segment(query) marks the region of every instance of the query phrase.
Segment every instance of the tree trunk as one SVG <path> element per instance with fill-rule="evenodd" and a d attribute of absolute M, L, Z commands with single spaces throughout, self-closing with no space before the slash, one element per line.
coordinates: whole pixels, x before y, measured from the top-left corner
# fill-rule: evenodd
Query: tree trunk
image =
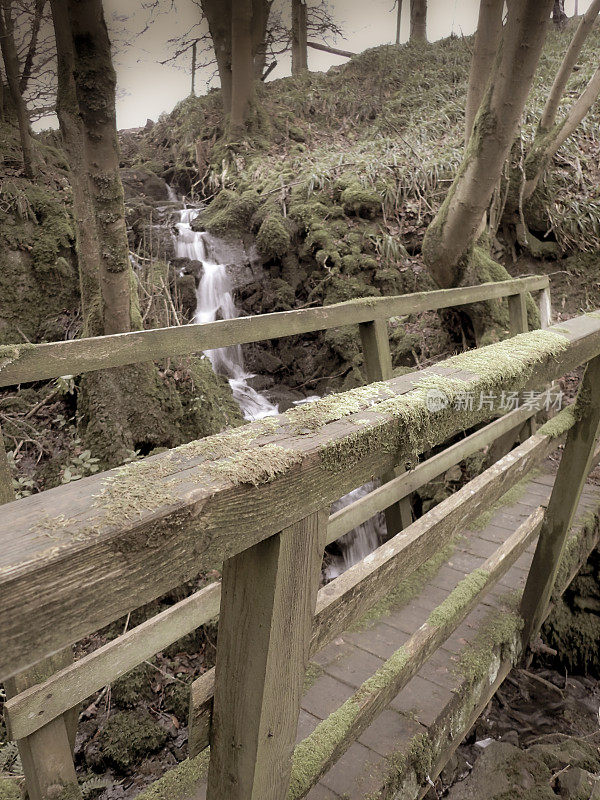
<path fill-rule="evenodd" d="M 305 0 L 292 0 L 292 75 L 297 75 L 308 68 L 307 61 L 307 8 Z"/>
<path fill-rule="evenodd" d="M 532 147 L 526 158 L 524 167 L 526 179 L 522 195 L 524 200 L 529 199 L 537 188 L 540 178 L 550 161 L 565 141 L 574 132 L 596 101 L 600 95 L 600 66 L 591 78 L 583 92 L 572 106 L 564 120 L 556 125 L 549 131 L 535 139 Z"/>
<path fill-rule="evenodd" d="M 566 14 L 564 10 L 564 0 L 554 0 L 553 8 L 552 17 L 554 24 L 561 28 L 564 27 L 568 19 Z"/>
<path fill-rule="evenodd" d="M 119 170 L 119 153 L 116 124 L 115 103 L 116 77 L 112 62 L 110 45 L 102 8 L 102 0 L 66 0 L 72 43 L 73 73 L 78 112 L 81 117 L 84 137 L 83 147 L 88 190 L 92 198 L 101 262 L 99 275 L 101 295 L 103 302 L 103 334 L 109 334 L 131 330 L 131 268 L 125 218 L 123 191 Z M 73 175 L 75 182 L 85 177 Z"/>
<path fill-rule="evenodd" d="M 469 141 L 473 128 L 474 121 L 489 82 L 502 35 L 502 24 L 504 0 L 481 0 L 476 34 L 470 72 L 465 115 L 465 144 Z"/>
<path fill-rule="evenodd" d="M 192 53 L 191 76 L 191 95 L 195 97 L 195 78 L 196 74 L 197 54 L 197 41 L 194 41 L 192 45 Z"/>
<path fill-rule="evenodd" d="M 215 53 L 221 86 L 222 100 L 224 114 L 228 115 L 231 111 L 232 89 L 232 57 L 231 40 L 232 32 L 231 28 L 232 22 L 231 18 L 232 4 L 235 0 L 201 0 L 202 9 L 207 21 Z"/>
<path fill-rule="evenodd" d="M 427 23 L 427 0 L 411 0 L 410 5 L 410 41 L 427 41 L 426 25 Z"/>
<path fill-rule="evenodd" d="M 555 78 L 546 103 L 539 125 L 539 130 L 545 133 L 551 128 L 555 121 L 560 102 L 584 43 L 600 11 L 600 0 L 594 0 L 582 18 L 564 57 L 560 68 Z"/>
<path fill-rule="evenodd" d="M 253 72 L 255 80 L 261 80 L 265 71 L 267 51 L 266 50 L 266 43 L 267 25 L 272 4 L 272 0 L 253 0 L 252 33 Z"/>
<path fill-rule="evenodd" d="M 397 46 L 400 44 L 401 25 L 401 20 L 403 0 L 397 0 L 397 10 L 396 33 L 396 38 L 395 42 Z"/>
<path fill-rule="evenodd" d="M 492 78 L 475 121 L 475 126 L 461 166 L 445 200 L 426 233 L 423 244 L 423 256 L 435 279 L 443 287 L 458 285 L 465 267 L 465 258 L 476 240 L 480 224 L 502 172 L 502 168 L 511 146 L 530 90 L 544 41 L 553 0 L 524 0 L 518 4 L 511 4 Z"/>
<path fill-rule="evenodd" d="M 30 124 L 29 115 L 22 95 L 19 89 L 19 65 L 17 52 L 14 39 L 14 30 L 11 5 L 11 0 L 2 0 L 0 8 L 0 47 L 2 54 L 9 91 L 17 116 L 23 160 L 25 174 L 30 178 L 34 176 L 34 159 L 32 142 L 30 132 Z"/>
<path fill-rule="evenodd" d="M 243 131 L 248 117 L 253 93 L 253 80 L 254 76 L 252 38 L 253 5 L 252 0 L 238 0 L 232 5 L 231 48 L 232 79 L 230 127 L 233 134 L 237 135 Z"/>
<path fill-rule="evenodd" d="M 34 8 L 31 32 L 29 44 L 21 75 L 19 87 L 21 94 L 25 93 L 31 74 L 37 46 L 37 42 L 44 8 L 47 0 L 36 0 Z"/>
<path fill-rule="evenodd" d="M 100 285 L 100 277 L 102 266 L 94 205 L 88 174 L 85 149 L 85 133 L 83 120 L 80 114 L 74 75 L 75 64 L 71 31 L 66 0 L 50 0 L 57 48 L 57 111 L 63 144 L 70 167 L 70 180 L 73 196 L 73 210 L 76 226 L 80 288 L 85 336 L 104 333 L 103 302 Z"/>

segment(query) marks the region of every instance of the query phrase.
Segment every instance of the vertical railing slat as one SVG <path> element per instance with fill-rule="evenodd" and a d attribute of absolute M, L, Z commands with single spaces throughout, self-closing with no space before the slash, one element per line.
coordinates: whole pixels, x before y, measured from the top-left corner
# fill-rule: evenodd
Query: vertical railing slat
<path fill-rule="evenodd" d="M 359 324 L 359 328 L 368 383 L 385 380 L 389 380 L 392 376 L 392 362 L 386 320 L 380 319 Z M 412 521 L 412 510 L 409 495 L 385 510 L 385 517 L 388 536 L 392 536 L 410 525 Z M 382 476 L 383 482 L 388 482 L 405 471 L 404 467 L 400 466 Z"/>
<path fill-rule="evenodd" d="M 18 741 L 17 743 L 30 800 L 46 800 L 50 786 L 70 786 L 70 797 L 77 798 L 79 790 L 72 756 L 78 716 L 76 708 L 72 711 L 54 720 L 32 735 Z M 46 659 L 34 668 L 5 681 L 5 690 L 8 698 L 45 679 L 58 670 L 73 661 L 70 648 L 53 657 Z M 6 454 L 4 440 L 0 428 L 0 505 L 15 499 L 10 468 Z"/>
<path fill-rule="evenodd" d="M 528 324 L 526 298 L 525 293 L 508 296 L 509 322 L 509 328 L 511 336 L 527 332 L 528 330 Z"/>
<path fill-rule="evenodd" d="M 525 622 L 523 640 L 526 644 L 541 626 L 552 594 L 564 547 L 589 471 L 600 429 L 600 355 L 589 362 L 578 393 L 575 409 L 576 422 L 569 432 L 547 509 L 522 599 L 521 612 Z"/>
<path fill-rule="evenodd" d="M 303 683 L 307 665 L 312 625 L 326 535 L 328 511 L 322 510 L 229 559 L 224 563 L 218 638 L 213 719 L 211 731 L 211 756 L 208 778 L 207 800 L 286 800 Z"/>

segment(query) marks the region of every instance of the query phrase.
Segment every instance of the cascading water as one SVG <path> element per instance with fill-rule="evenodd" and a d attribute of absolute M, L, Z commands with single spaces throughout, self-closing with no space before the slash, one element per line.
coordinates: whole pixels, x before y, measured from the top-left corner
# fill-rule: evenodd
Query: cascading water
<path fill-rule="evenodd" d="M 207 233 L 192 230 L 191 223 L 200 211 L 195 208 L 184 208 L 176 212 L 180 218 L 174 226 L 177 232 L 174 238 L 175 256 L 202 263 L 202 275 L 196 292 L 197 300 L 194 322 L 201 323 L 237 317 L 238 312 L 232 297 L 232 283 L 226 267 L 215 256 L 215 245 L 219 242 Z M 215 372 L 227 378 L 232 389 L 233 395 L 247 420 L 254 420 L 278 414 L 278 407 L 250 386 L 248 382 L 254 376 L 245 370 L 242 349 L 240 345 L 205 351 Z M 340 554 L 332 557 L 326 569 L 326 577 L 332 579 L 374 550 L 379 544 L 384 528 L 383 515 L 378 515 L 337 540 Z M 348 505 L 373 490 L 375 484 L 367 484 L 354 490 L 332 505 L 332 511 L 336 511 Z M 169 186 L 169 199 L 173 201 L 178 199 L 173 190 Z M 314 397 L 306 400 L 318 399 Z"/>
<path fill-rule="evenodd" d="M 195 209 L 183 209 L 179 212 L 180 218 L 176 225 L 177 234 L 174 239 L 176 257 L 202 262 L 202 275 L 197 290 L 197 306 L 193 322 L 202 323 L 210 322 L 220 319 L 229 319 L 237 316 L 237 311 L 232 296 L 232 285 L 225 265 L 216 262 L 211 253 L 211 238 L 207 233 L 192 231 L 191 222 L 199 212 Z M 215 372 L 226 377 L 230 384 L 234 398 L 240 407 L 246 419 L 253 420 L 277 414 L 279 409 L 251 387 L 248 382 L 254 376 L 245 370 L 241 345 L 205 351 Z"/>

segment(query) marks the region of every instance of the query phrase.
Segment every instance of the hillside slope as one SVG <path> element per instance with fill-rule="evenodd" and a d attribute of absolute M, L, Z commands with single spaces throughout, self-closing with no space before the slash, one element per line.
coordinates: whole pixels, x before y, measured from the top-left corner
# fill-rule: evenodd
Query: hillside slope
<path fill-rule="evenodd" d="M 211 195 L 220 188 L 257 194 L 260 205 L 296 205 L 312 201 L 340 207 L 353 214 L 361 205 L 349 192 L 341 202 L 333 190 L 356 184 L 365 190 L 366 207 L 371 205 L 369 193 L 375 191 L 381 208 L 372 208 L 393 231 L 393 222 L 400 222 L 399 236 L 411 247 L 418 243 L 418 234 L 445 193 L 461 159 L 465 103 L 472 39 L 453 37 L 429 44 L 384 46 L 368 50 L 326 73 L 307 73 L 299 77 L 281 79 L 262 86 L 253 116 L 253 133 L 230 154 L 217 142 L 223 126 L 218 90 L 200 98 L 188 98 L 141 137 L 135 157 L 160 174 L 164 173 L 184 190 Z M 600 108 L 598 104 L 562 150 L 537 205 L 550 201 L 545 213 L 534 218 L 539 232 L 552 229 L 562 248 L 596 249 L 600 246 L 598 174 Z M 550 30 L 521 132 L 526 150 L 551 84 L 574 28 L 563 31 Z M 569 84 L 565 106 L 580 93 L 596 68 L 600 42 L 600 26 L 590 36 Z M 311 223 L 305 216 L 299 223 Z"/>

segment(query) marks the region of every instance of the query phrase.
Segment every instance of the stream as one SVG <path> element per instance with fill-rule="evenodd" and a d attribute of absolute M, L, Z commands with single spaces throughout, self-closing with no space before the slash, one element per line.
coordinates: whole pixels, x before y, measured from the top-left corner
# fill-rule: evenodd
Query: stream
<path fill-rule="evenodd" d="M 192 231 L 191 223 L 198 214 L 200 209 L 185 207 L 174 211 L 178 218 L 173 238 L 176 257 L 188 259 L 202 263 L 202 274 L 196 291 L 197 303 L 193 322 L 206 323 L 221 319 L 230 319 L 239 316 L 232 294 L 234 288 L 225 264 L 219 263 L 218 256 L 220 241 L 206 232 Z M 209 358 L 214 372 L 225 377 L 229 382 L 235 400 L 238 404 L 246 420 L 250 421 L 279 414 L 279 408 L 264 395 L 254 389 L 248 382 L 255 376 L 246 370 L 241 344 L 208 351 L 204 354 Z M 336 542 L 335 553 L 329 554 L 324 572 L 326 579 L 331 580 L 374 550 L 379 544 L 385 531 L 383 515 L 378 515 L 343 536 Z M 354 490 L 332 505 L 332 511 L 338 511 L 376 488 L 372 482 Z M 169 196 L 172 201 L 178 200 L 171 188 Z M 301 402 L 310 402 L 319 398 L 312 396 Z"/>

